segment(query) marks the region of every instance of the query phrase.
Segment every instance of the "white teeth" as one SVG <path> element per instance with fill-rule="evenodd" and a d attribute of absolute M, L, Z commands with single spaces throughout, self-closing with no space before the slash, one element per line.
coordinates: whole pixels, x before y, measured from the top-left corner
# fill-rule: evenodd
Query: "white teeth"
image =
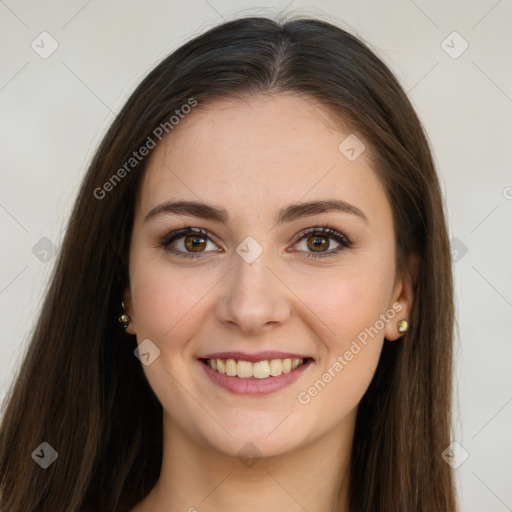
<path fill-rule="evenodd" d="M 249 378 L 253 376 L 253 365 L 249 362 L 241 360 L 237 362 L 237 375 L 242 378 Z"/>
<path fill-rule="evenodd" d="M 253 363 L 253 375 L 255 378 L 262 379 L 269 377 L 270 373 L 269 362 L 267 361 L 261 361 L 259 362 Z"/>
<path fill-rule="evenodd" d="M 237 365 L 235 360 L 233 359 L 227 359 L 226 362 L 225 369 L 226 371 L 226 375 L 231 376 L 236 376 L 237 374 Z"/>
<path fill-rule="evenodd" d="M 221 359 L 214 359 L 206 360 L 207 364 L 215 371 L 232 377 L 262 379 L 279 376 L 284 373 L 286 374 L 303 364 L 304 359 L 296 358 L 289 358 L 285 359 L 278 359 L 266 360 L 253 363 L 248 361 L 229 359 L 225 360 Z"/>
<path fill-rule="evenodd" d="M 278 376 L 282 374 L 282 365 L 281 360 L 277 359 L 274 359 L 270 361 L 270 375 L 273 376 Z"/>

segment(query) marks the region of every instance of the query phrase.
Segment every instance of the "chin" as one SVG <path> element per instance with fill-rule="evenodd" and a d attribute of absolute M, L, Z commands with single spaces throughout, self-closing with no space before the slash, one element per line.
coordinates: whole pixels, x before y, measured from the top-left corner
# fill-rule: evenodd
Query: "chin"
<path fill-rule="evenodd" d="M 283 426 L 276 428 L 276 422 L 272 428 L 268 428 L 267 424 L 263 423 L 259 426 L 254 424 L 246 425 L 225 425 L 230 434 L 219 428 L 214 432 L 201 433 L 205 443 L 213 450 L 230 457 L 277 457 L 298 449 L 305 444 L 307 433 L 293 428 Z"/>

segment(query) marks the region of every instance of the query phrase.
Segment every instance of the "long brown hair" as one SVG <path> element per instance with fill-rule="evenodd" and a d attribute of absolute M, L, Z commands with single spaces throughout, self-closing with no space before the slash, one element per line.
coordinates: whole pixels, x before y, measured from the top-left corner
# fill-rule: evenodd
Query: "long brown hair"
<path fill-rule="evenodd" d="M 192 99 L 200 106 L 215 98 L 287 92 L 318 100 L 370 146 L 375 172 L 382 181 L 393 212 L 397 249 L 397 269 L 401 269 L 408 254 L 415 253 L 421 257 L 409 330 L 399 341 L 385 343 L 376 373 L 359 406 L 351 461 L 350 512 L 454 512 L 456 505 L 453 473 L 440 454 L 450 444 L 453 310 L 453 297 L 450 253 L 441 192 L 427 138 L 409 100 L 390 70 L 366 45 L 346 31 L 320 20 L 301 18 L 281 22 L 251 16 L 221 24 L 183 45 L 160 63 L 135 90 L 102 141 L 83 180 L 50 283 L 25 359 L 5 401 L 0 443 L 0 486 L 2 511 L 126 512 L 146 496 L 158 479 L 162 458 L 162 408 L 146 380 L 139 360 L 133 354 L 137 341 L 123 332 L 116 320 L 121 311 L 120 293 L 128 280 L 127 263 L 137 190 L 148 158 L 126 168 L 126 164 L 157 128 Z M 30 455 L 44 441 L 58 452 L 58 459 L 44 471 Z M 119 181 L 111 178 L 124 165 L 125 172 Z"/>

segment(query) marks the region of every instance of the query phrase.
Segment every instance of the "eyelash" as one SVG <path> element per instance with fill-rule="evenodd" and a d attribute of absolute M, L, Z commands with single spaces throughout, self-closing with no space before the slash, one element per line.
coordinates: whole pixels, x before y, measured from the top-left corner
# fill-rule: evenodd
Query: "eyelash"
<path fill-rule="evenodd" d="M 323 236 L 328 235 L 328 238 L 332 238 L 341 245 L 339 247 L 329 252 L 319 253 L 307 253 L 306 258 L 311 259 L 315 259 L 321 257 L 329 257 L 334 255 L 345 249 L 353 247 L 354 243 L 347 237 L 338 231 L 326 225 L 316 226 L 301 233 L 300 237 L 293 243 L 295 244 L 301 241 L 308 236 L 317 235 Z M 199 228 L 194 228 L 187 225 L 183 228 L 172 232 L 163 237 L 158 246 L 166 249 L 174 241 L 190 234 L 199 234 L 204 236 L 211 241 L 214 242 L 206 230 Z M 201 253 L 196 254 L 176 251 L 167 250 L 172 254 L 179 257 L 183 257 L 193 259 L 201 257 Z"/>

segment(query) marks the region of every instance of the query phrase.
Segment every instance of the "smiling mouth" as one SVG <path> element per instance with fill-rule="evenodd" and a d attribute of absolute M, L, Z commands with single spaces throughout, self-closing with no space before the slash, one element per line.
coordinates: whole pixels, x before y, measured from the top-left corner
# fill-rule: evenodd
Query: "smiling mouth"
<path fill-rule="evenodd" d="M 266 379 L 272 377 L 277 377 L 283 374 L 287 374 L 311 360 L 311 358 L 297 359 L 286 358 L 288 359 L 275 359 L 258 361 L 253 363 L 248 361 L 232 359 L 201 359 L 201 361 L 214 371 L 218 373 L 233 377 L 237 377 L 243 379 Z"/>

